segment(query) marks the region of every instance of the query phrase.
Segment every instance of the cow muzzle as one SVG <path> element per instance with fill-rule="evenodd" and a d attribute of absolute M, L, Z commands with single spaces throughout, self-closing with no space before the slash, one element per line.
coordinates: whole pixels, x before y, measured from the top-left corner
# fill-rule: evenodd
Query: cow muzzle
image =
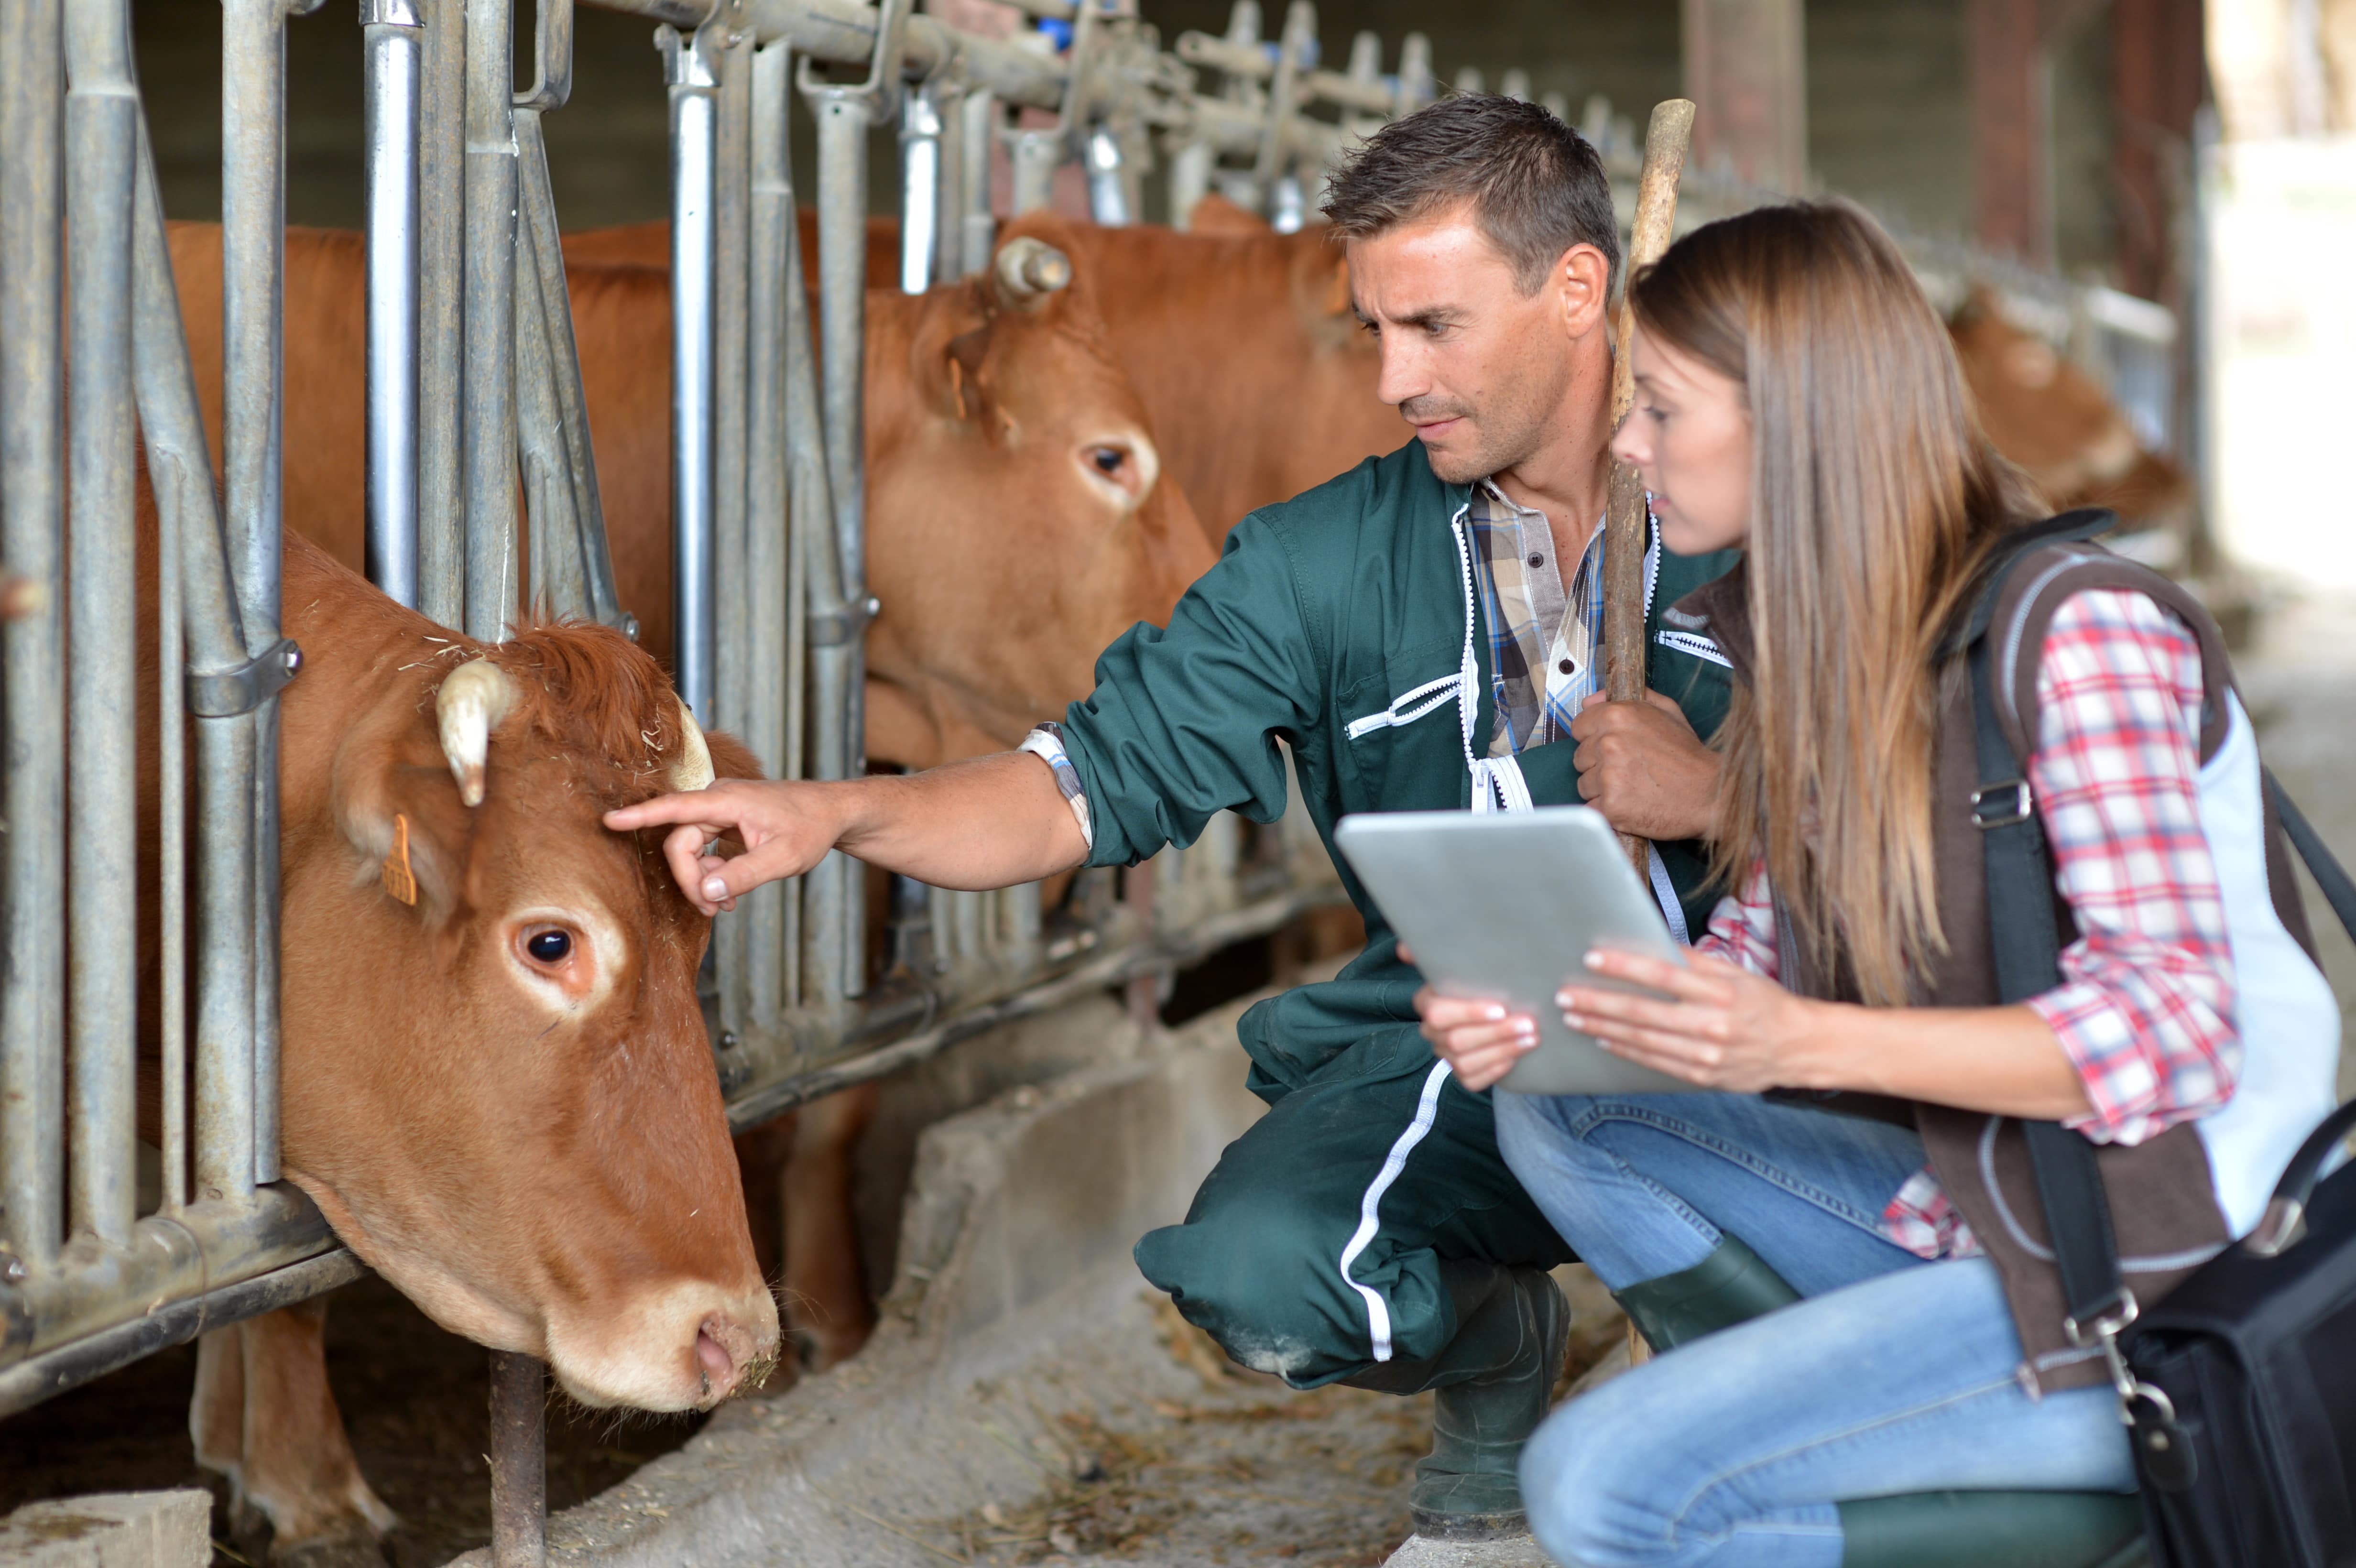
<path fill-rule="evenodd" d="M 991 275 L 1000 302 L 1010 308 L 1030 310 L 1038 308 L 1047 296 L 1068 286 L 1073 277 L 1073 265 L 1065 252 L 1033 237 L 1024 236 L 1012 240 L 999 250 Z"/>

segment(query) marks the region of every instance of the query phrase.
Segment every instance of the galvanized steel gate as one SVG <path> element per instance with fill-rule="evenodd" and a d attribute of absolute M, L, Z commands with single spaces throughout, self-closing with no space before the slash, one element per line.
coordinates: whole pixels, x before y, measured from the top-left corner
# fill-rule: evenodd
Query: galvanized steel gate
<path fill-rule="evenodd" d="M 284 21 L 320 0 L 223 0 L 226 507 L 217 507 L 130 52 L 126 0 L 0 0 L 0 554 L 5 673 L 5 968 L 0 987 L 0 1413 L 212 1328 L 333 1286 L 359 1272 L 306 1201 L 277 1180 L 276 694 L 300 661 L 277 630 Z M 1056 170 L 1078 162 L 1098 222 L 1135 222 L 1157 154 L 1174 226 L 1213 188 L 1293 229 L 1316 206 L 1323 171 L 1349 139 L 1436 96 L 1428 42 L 1412 35 L 1385 74 L 1380 40 L 1362 33 L 1343 72 L 1321 69 L 1314 6 L 1296 0 L 1270 41 L 1254 0 L 1239 0 L 1226 35 L 1183 34 L 1168 53 L 1129 0 L 1016 0 L 1028 22 L 1012 39 L 961 34 L 899 0 L 598 0 L 654 19 L 671 108 L 677 678 L 695 710 L 744 737 L 773 775 L 840 779 L 863 772 L 862 339 L 870 127 L 898 129 L 905 290 L 993 264 L 992 144 L 1007 148 L 1017 211 L 1046 205 Z M 541 123 L 570 93 L 572 0 L 536 8 L 530 88 L 514 90 L 512 0 L 359 0 L 367 56 L 369 570 L 387 592 L 476 637 L 497 640 L 524 604 L 630 628 L 606 549 Z M 862 880 L 843 857 L 750 898 L 716 929 L 717 1059 L 736 1125 L 907 1063 L 992 1024 L 1122 982 L 1142 1006 L 1173 967 L 1341 895 L 1299 812 L 1272 832 L 1220 817 L 1198 845 L 1130 873 L 1086 872 L 1066 909 L 1044 911 L 1035 886 L 984 894 L 898 887 L 893 978 L 869 989 Z M 134 821 L 134 441 L 142 438 L 162 517 L 161 1196 L 139 1211 L 134 1102 L 137 1008 Z M 2142 377 L 2174 325 L 2154 308 L 1923 242 L 1912 249 L 1935 290 L 1986 277 Z M 818 320 L 804 292 L 788 139 L 798 94 L 817 134 Z M 502 1447 L 504 1544 L 529 1549 L 537 1491 L 517 1471 L 536 1425 Z M 1630 208 L 1641 147 L 1599 99 L 1581 116 Z M 1688 171 L 1682 223 L 1772 198 Z M 180 832 L 183 748 L 192 746 L 196 836 Z M 508 1369 L 511 1413 L 537 1400 L 536 1370 Z"/>

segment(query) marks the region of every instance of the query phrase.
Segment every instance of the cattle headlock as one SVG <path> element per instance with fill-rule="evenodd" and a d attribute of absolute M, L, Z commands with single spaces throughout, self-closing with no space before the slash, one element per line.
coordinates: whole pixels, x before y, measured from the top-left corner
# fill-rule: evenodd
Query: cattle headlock
<path fill-rule="evenodd" d="M 322 0 L 223 0 L 223 466 L 217 481 L 182 324 L 123 0 L 11 0 L 0 8 L 0 641 L 5 656 L 5 970 L 0 970 L 0 1413 L 173 1343 L 346 1282 L 359 1267 L 277 1168 L 277 695 L 302 662 L 279 628 L 285 20 Z M 1003 147 L 1017 213 L 1048 205 L 1058 169 L 1077 164 L 1096 222 L 1139 222 L 1153 165 L 1174 228 L 1214 189 L 1290 230 L 1314 213 L 1325 169 L 1350 140 L 1438 95 L 1428 40 L 1408 37 L 1386 72 L 1381 40 L 1361 34 L 1340 71 L 1321 64 L 1314 6 L 1296 0 L 1269 39 L 1255 0 L 1238 0 L 1228 32 L 1162 41 L 1130 0 L 1016 0 L 1023 21 L 1001 37 L 962 32 L 897 0 L 597 0 L 651 20 L 670 101 L 675 677 L 695 714 L 744 738 L 772 775 L 841 778 L 862 773 L 864 628 L 862 342 L 872 128 L 898 130 L 901 288 L 911 293 L 1000 266 L 991 168 Z M 358 0 L 366 45 L 368 566 L 384 592 L 473 637 L 498 642 L 527 610 L 634 627 L 608 556 L 541 120 L 570 96 L 572 0 L 537 5 L 529 88 L 517 91 L 513 0 Z M 798 882 L 762 889 L 717 930 L 710 997 L 715 1065 L 738 1127 L 1090 990 L 1124 984 L 1142 1008 L 1178 966 L 1341 895 L 1299 811 L 1271 830 L 1222 817 L 1198 844 L 1128 872 L 1087 871 L 1055 910 L 1034 886 L 986 894 L 894 886 L 890 963 L 871 964 L 862 876 L 839 854 Z M 1936 293 L 1992 283 L 2029 325 L 2111 367 L 2174 332 L 2158 308 L 1924 241 L 1912 248 Z M 1630 207 L 1641 146 L 1600 98 L 1580 115 Z M 1773 197 L 1702 171 L 1687 172 L 1683 224 Z M 143 461 L 161 534 L 153 604 L 139 592 L 135 491 Z M 158 864 L 137 864 L 139 756 L 157 757 Z M 817 189 L 797 194 L 788 151 L 798 96 L 816 141 Z M 803 287 L 797 203 L 817 208 L 816 305 Z M 140 1103 L 142 1011 L 151 1017 L 153 1103 Z M 160 1153 L 160 1183 L 140 1199 L 141 1136 Z M 163 654 L 141 693 L 140 614 Z"/>

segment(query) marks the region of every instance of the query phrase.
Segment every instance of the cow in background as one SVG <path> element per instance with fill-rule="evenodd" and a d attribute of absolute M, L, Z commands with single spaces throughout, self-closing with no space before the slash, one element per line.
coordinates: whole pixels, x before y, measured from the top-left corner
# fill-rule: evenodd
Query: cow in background
<path fill-rule="evenodd" d="M 752 1252 L 694 982 L 711 927 L 676 891 L 655 835 L 618 836 L 603 827 L 604 809 L 758 769 L 727 736 L 703 736 L 653 660 L 604 627 L 531 625 L 496 648 L 473 643 L 400 607 L 297 534 L 284 538 L 284 628 L 306 657 L 281 700 L 281 1164 L 348 1246 L 446 1328 L 490 1346 L 545 1358 L 563 1392 L 588 1407 L 702 1410 L 764 1375 L 778 1351 L 777 1311 Z M 316 1301 L 205 1335 L 189 1423 L 199 1463 L 230 1477 L 233 1516 L 268 1520 L 273 1558 L 321 1564 L 382 1563 L 376 1539 L 395 1521 L 360 1474 L 327 1381 Z M 154 507 L 142 478 L 140 822 L 145 1120 L 157 1122 L 160 816 Z"/>
<path fill-rule="evenodd" d="M 2085 507 L 2111 509 L 2130 524 L 2180 527 L 2190 517 L 2198 496 L 2190 477 L 2178 464 L 2142 446 L 2123 412 L 2085 371 L 2059 354 L 2046 340 L 2010 323 L 1990 293 L 1976 288 L 1950 323 L 1950 331 L 1985 429 L 1997 449 L 2027 472 L 2056 510 Z"/>

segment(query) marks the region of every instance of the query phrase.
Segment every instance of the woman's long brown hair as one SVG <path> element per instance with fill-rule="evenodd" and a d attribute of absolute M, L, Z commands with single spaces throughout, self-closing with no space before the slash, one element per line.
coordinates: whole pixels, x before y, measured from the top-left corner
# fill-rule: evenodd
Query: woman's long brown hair
<path fill-rule="evenodd" d="M 1717 738 L 1728 769 L 1713 832 L 1714 869 L 1733 886 L 1762 858 L 1803 941 L 1817 955 L 1841 956 L 1862 1000 L 1882 1006 L 1908 1001 L 1907 975 L 1946 944 L 1938 915 L 1931 809 L 1937 646 L 1993 537 L 2035 507 L 2025 480 L 1989 446 L 1973 412 L 1949 336 L 1888 234 L 1858 208 L 1832 202 L 1768 208 L 1702 227 L 1634 280 L 1630 296 L 1643 329 L 1744 387 L 1753 433 L 1751 520 L 1746 547 L 1754 671 Z"/>

